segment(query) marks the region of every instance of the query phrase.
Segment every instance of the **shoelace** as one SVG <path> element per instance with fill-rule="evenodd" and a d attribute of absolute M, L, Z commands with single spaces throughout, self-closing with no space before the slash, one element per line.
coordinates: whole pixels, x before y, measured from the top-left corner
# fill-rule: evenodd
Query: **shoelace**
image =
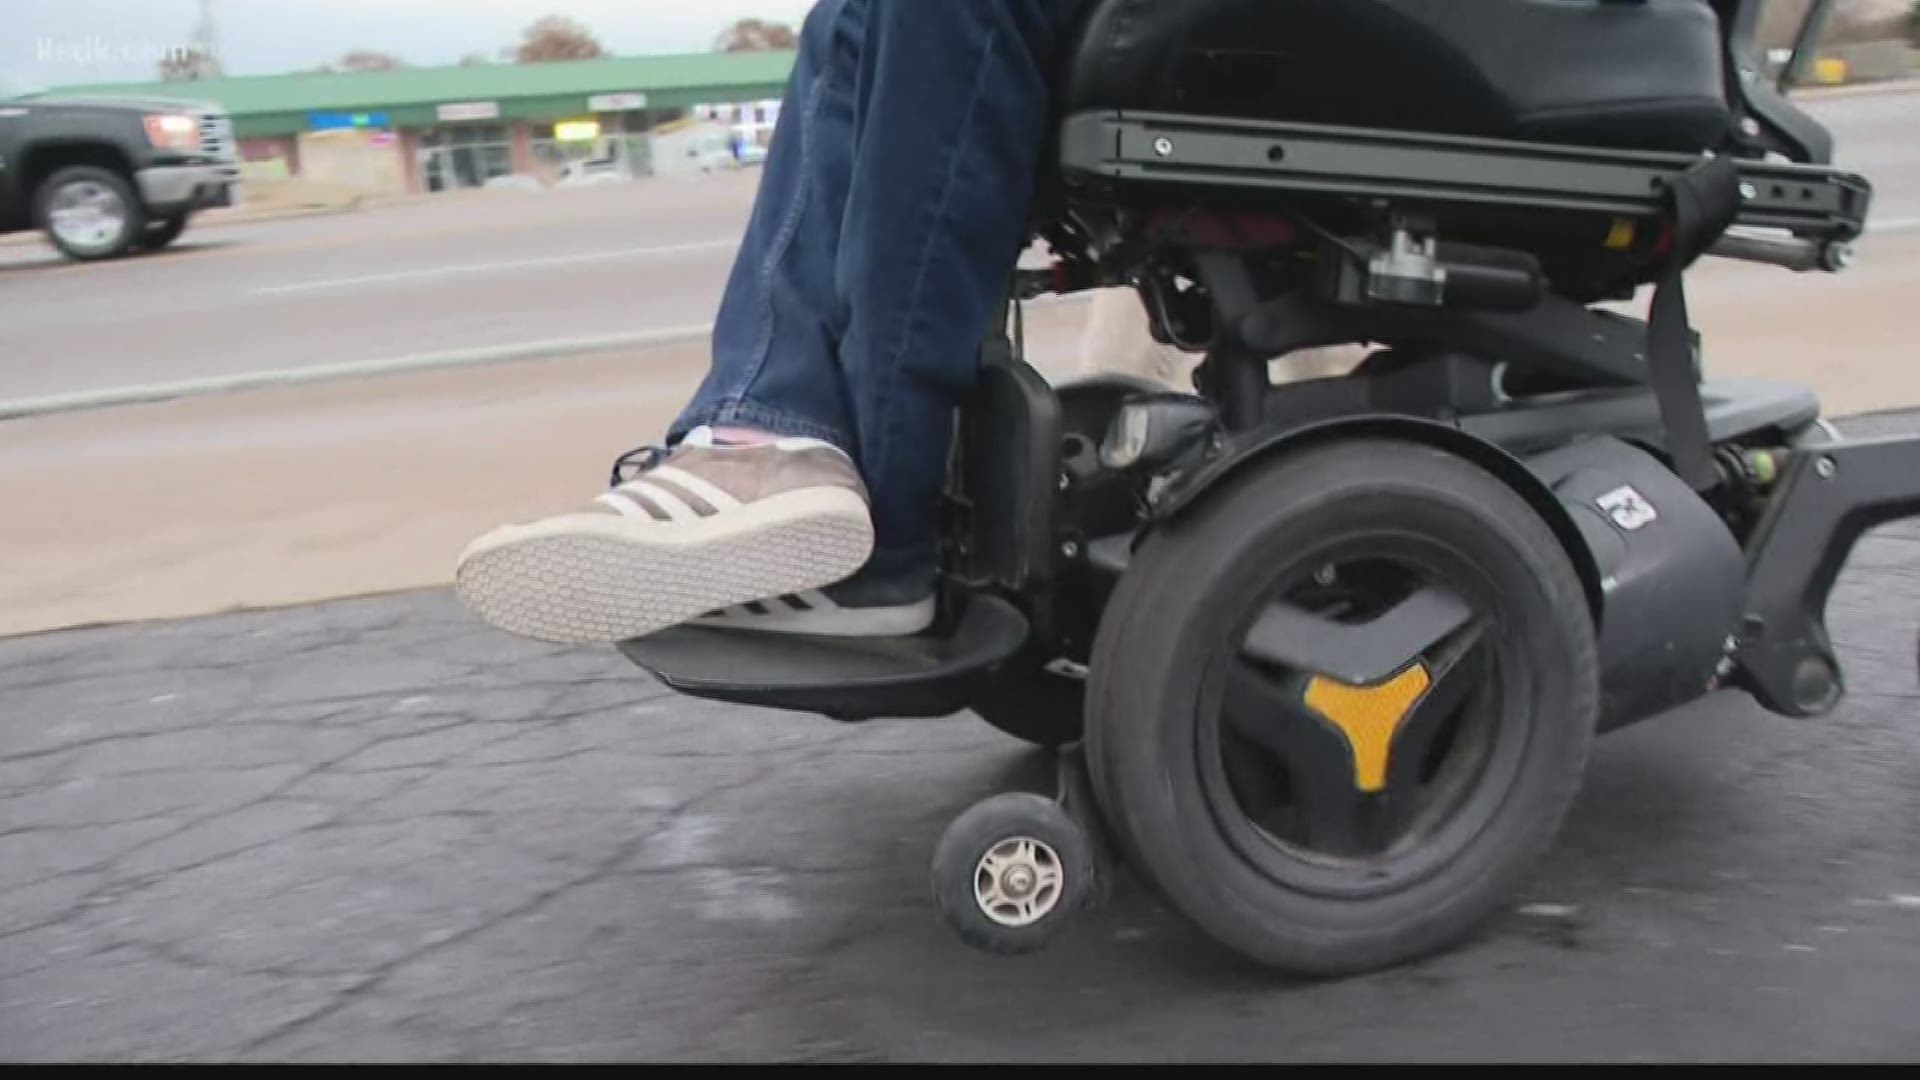
<path fill-rule="evenodd" d="M 645 445 L 628 451 L 618 456 L 612 467 L 609 487 L 616 487 L 638 475 L 653 468 L 670 453 L 669 448 L 661 445 Z"/>
<path fill-rule="evenodd" d="M 672 447 L 656 444 L 649 444 L 630 450 L 616 458 L 611 471 L 610 486 L 616 487 L 630 479 L 655 467 L 674 451 Z M 709 436 L 710 441 L 699 444 L 720 449 L 755 445 Z"/>

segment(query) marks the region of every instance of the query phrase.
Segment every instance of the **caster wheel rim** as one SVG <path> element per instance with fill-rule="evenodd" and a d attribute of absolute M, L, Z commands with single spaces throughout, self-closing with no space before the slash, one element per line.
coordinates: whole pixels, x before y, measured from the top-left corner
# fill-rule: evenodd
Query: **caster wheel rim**
<path fill-rule="evenodd" d="M 1058 937 L 1090 903 L 1100 874 L 1088 836 L 1059 803 L 1030 793 L 1015 791 L 984 800 L 958 816 L 942 835 L 932 857 L 932 897 L 941 916 L 966 944 L 987 952 L 1005 955 L 1027 955 L 1041 950 Z"/>
<path fill-rule="evenodd" d="M 974 874 L 974 899 L 982 915 L 996 924 L 1011 929 L 1020 929 L 1037 924 L 1055 911 L 1064 893 L 1066 872 L 1059 853 L 1043 841 L 1024 836 L 1005 839 L 992 846 L 977 862 Z"/>
<path fill-rule="evenodd" d="M 1298 556 L 1275 574 L 1272 588 L 1252 598 L 1208 671 L 1197 728 L 1202 793 L 1218 829 L 1249 865 L 1273 881 L 1305 894 L 1357 900 L 1397 892 L 1447 866 L 1490 824 L 1516 782 L 1533 719 L 1515 704 L 1527 700 L 1522 668 L 1501 633 L 1495 591 L 1480 571 L 1448 548 L 1413 535 L 1349 536 Z M 1382 682 L 1354 687 L 1315 673 L 1248 659 L 1247 636 L 1259 617 L 1276 603 L 1351 626 L 1392 617 L 1419 594 L 1449 597 L 1468 612 L 1463 622 Z"/>

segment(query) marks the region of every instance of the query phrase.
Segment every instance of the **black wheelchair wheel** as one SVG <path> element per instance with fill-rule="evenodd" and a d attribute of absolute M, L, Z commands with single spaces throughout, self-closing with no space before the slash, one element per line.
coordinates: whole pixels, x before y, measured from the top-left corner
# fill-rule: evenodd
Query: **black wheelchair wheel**
<path fill-rule="evenodd" d="M 1085 909 L 1095 889 L 1096 865 L 1093 849 L 1084 831 L 1060 805 L 1040 796 L 1023 792 L 998 795 L 973 806 L 950 825 L 936 848 L 932 865 L 932 892 L 939 914 L 967 945 L 999 955 L 1024 955 L 1044 949 Z"/>
<path fill-rule="evenodd" d="M 1550 843 L 1577 791 L 1596 723 L 1598 680 L 1593 624 L 1581 581 L 1552 531 L 1515 492 L 1473 464 L 1426 446 L 1390 441 L 1350 441 L 1297 452 L 1236 479 L 1144 543 L 1106 614 L 1093 657 L 1087 732 L 1089 763 L 1108 821 L 1133 862 L 1203 931 L 1255 962 L 1309 976 L 1349 974 L 1399 963 L 1456 944 L 1508 897 Z M 1452 612 L 1444 632 L 1418 646 L 1390 676 L 1360 686 L 1272 659 L 1272 646 L 1253 647 L 1256 629 L 1284 625 L 1341 640 L 1388 630 L 1422 603 Z"/>

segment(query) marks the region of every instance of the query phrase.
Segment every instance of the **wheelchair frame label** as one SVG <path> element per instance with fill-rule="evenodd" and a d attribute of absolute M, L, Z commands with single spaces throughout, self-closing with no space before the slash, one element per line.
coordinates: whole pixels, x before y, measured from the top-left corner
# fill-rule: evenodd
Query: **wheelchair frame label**
<path fill-rule="evenodd" d="M 1597 497 L 1596 504 L 1616 526 L 1627 532 L 1637 531 L 1658 520 L 1658 513 L 1651 503 L 1632 486 L 1624 486 Z"/>

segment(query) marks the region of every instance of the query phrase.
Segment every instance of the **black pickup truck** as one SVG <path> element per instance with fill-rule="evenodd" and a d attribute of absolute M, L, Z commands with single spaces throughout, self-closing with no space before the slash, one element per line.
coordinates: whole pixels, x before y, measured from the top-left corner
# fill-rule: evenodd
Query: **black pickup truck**
<path fill-rule="evenodd" d="M 70 258 L 85 260 L 114 258 L 141 248 L 152 249 L 168 245 L 183 232 L 193 211 L 233 204 L 241 172 L 231 122 L 219 107 L 203 102 L 172 99 L 34 96 L 0 100 L 0 233 L 43 227 L 50 241 Z"/>

